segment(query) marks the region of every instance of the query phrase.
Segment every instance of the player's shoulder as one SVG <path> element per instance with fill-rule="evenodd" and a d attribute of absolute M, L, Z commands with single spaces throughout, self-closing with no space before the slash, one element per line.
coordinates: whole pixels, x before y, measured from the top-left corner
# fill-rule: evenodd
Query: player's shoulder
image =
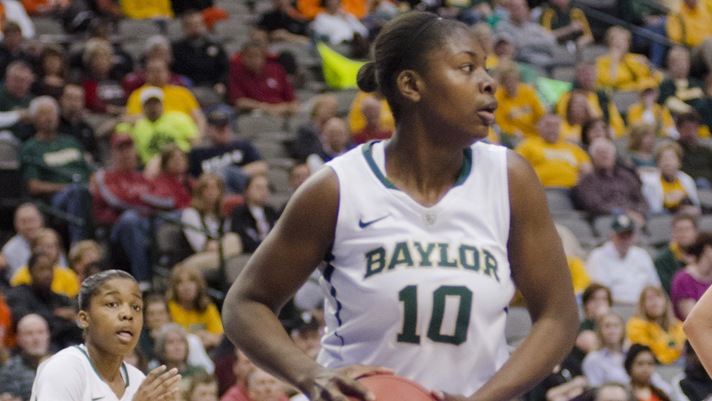
<path fill-rule="evenodd" d="M 55 374 L 69 373 L 74 374 L 78 371 L 85 371 L 86 369 L 91 367 L 88 357 L 82 349 L 78 346 L 70 346 L 58 352 L 42 362 L 37 371 Z"/>

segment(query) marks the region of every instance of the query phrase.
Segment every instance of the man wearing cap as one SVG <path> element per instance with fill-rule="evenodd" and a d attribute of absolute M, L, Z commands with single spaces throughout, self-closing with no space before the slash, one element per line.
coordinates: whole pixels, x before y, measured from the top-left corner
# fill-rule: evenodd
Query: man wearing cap
<path fill-rule="evenodd" d="M 183 112 L 175 111 L 164 111 L 165 91 L 158 87 L 150 86 L 141 89 L 139 100 L 142 104 L 143 116 L 137 120 L 133 126 L 129 128 L 126 124 L 120 124 L 117 130 L 121 132 L 129 132 L 133 138 L 142 164 L 148 164 L 150 160 L 160 154 L 161 147 L 168 143 L 173 142 L 185 152 L 201 142 L 200 132 L 192 119 Z"/>
<path fill-rule="evenodd" d="M 93 196 L 93 212 L 98 224 L 111 225 L 111 241 L 123 250 L 129 260 L 132 274 L 141 284 L 151 281 L 152 272 L 148 254 L 145 249 L 149 225 L 147 213 L 156 208 L 163 208 L 171 200 L 152 196 L 152 184 L 138 169 L 138 158 L 132 137 L 125 133 L 114 133 L 111 139 L 111 167 L 98 170 L 93 179 L 91 188 Z"/>
<path fill-rule="evenodd" d="M 593 281 L 604 285 L 610 288 L 615 303 L 628 304 L 632 305 L 638 302 L 641 291 L 646 286 L 650 285 L 660 287 L 661 283 L 653 263 L 652 259 L 645 249 L 635 245 L 637 236 L 636 231 L 636 225 L 633 219 L 624 214 L 620 214 L 614 217 L 612 225 L 612 232 L 608 240 L 603 245 L 592 250 L 586 263 L 586 267 Z"/>
<path fill-rule="evenodd" d="M 26 184 L 27 191 L 30 196 L 47 201 L 56 209 L 69 215 L 70 219 L 68 230 L 71 244 L 91 237 L 93 229 L 92 216 L 90 208 L 91 198 L 87 188 L 90 170 L 85 160 L 83 147 L 72 137 L 58 134 L 59 107 L 55 99 L 48 96 L 41 96 L 30 102 L 30 111 L 36 131 L 35 135 L 21 146 L 20 151 L 21 171 Z"/>
<path fill-rule="evenodd" d="M 216 108 L 207 115 L 208 125 L 206 135 L 210 142 L 210 145 L 193 148 L 188 155 L 189 159 L 189 172 L 192 176 L 196 177 L 205 172 L 214 173 L 222 177 L 226 185 L 227 192 L 234 193 L 242 193 L 248 177 L 258 174 L 266 174 L 269 166 L 250 142 L 236 139 L 234 133 L 231 128 L 233 111 L 226 106 Z"/>
<path fill-rule="evenodd" d="M 154 57 L 147 61 L 146 68 L 146 84 L 135 90 L 130 94 L 127 103 L 127 114 L 132 115 L 138 115 L 146 112 L 143 108 L 145 99 L 143 92 L 152 87 L 157 87 L 163 91 L 162 99 L 165 112 L 177 111 L 182 112 L 191 117 L 201 133 L 204 132 L 206 124 L 205 117 L 197 100 L 190 90 L 182 86 L 170 84 L 170 73 L 167 62 L 164 58 Z"/>

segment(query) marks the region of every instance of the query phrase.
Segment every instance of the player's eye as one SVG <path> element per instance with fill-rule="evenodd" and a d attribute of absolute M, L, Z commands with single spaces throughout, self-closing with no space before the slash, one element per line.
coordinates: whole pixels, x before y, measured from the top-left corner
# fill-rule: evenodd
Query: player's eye
<path fill-rule="evenodd" d="M 135 311 L 140 312 L 141 312 L 143 308 L 142 305 L 135 304 L 137 305 L 133 305 L 132 307 Z"/>
<path fill-rule="evenodd" d="M 467 72 L 473 72 L 475 68 L 473 64 L 467 63 L 469 64 L 465 64 L 460 67 L 463 70 Z"/>
<path fill-rule="evenodd" d="M 118 306 L 118 303 L 113 301 L 110 301 L 106 303 L 106 307 L 107 306 L 111 308 L 114 308 Z"/>

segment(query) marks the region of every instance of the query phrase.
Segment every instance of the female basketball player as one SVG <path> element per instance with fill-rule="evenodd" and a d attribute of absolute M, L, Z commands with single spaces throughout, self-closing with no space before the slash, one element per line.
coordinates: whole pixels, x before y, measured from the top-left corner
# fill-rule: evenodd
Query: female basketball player
<path fill-rule="evenodd" d="M 374 396 L 353 379 L 361 375 L 392 371 L 455 398 L 467 397 L 471 400 L 510 400 L 543 379 L 572 347 L 577 327 L 577 311 L 564 253 L 548 211 L 543 190 L 529 164 L 506 148 L 480 143 L 494 122 L 494 82 L 484 69 L 485 55 L 466 25 L 416 11 L 397 18 L 384 28 L 375 43 L 375 62 L 367 63 L 359 72 L 359 87 L 366 91 L 380 90 L 391 106 L 398 128 L 390 141 L 368 143 L 336 159 L 317 172 L 295 194 L 272 233 L 258 249 L 227 295 L 223 312 L 226 334 L 258 365 L 298 387 L 312 400 L 342 401 L 345 394 L 368 400 Z M 326 294 L 325 312 L 327 328 L 316 363 L 297 349 L 274 316 L 323 260 L 322 284 Z M 517 285 L 526 300 L 535 323 L 529 335 L 509 357 L 504 332 L 508 304 Z"/>
<path fill-rule="evenodd" d="M 683 329 L 688 339 L 706 370 L 712 376 L 712 343 L 709 339 L 712 332 L 712 288 L 707 290 L 693 308 L 683 324 Z"/>
<path fill-rule="evenodd" d="M 117 270 L 108 270 L 88 277 L 83 281 L 79 295 L 79 324 L 84 330 L 85 344 L 64 349 L 40 365 L 33 386 L 31 400 L 36 401 L 62 400 L 67 401 L 104 401 L 121 400 L 146 401 L 175 400 L 180 378 L 175 369 L 166 371 L 165 366 L 157 367 L 145 377 L 138 369 L 124 362 L 124 358 L 131 354 L 138 341 L 143 322 L 142 299 L 137 282 L 130 274 Z"/>

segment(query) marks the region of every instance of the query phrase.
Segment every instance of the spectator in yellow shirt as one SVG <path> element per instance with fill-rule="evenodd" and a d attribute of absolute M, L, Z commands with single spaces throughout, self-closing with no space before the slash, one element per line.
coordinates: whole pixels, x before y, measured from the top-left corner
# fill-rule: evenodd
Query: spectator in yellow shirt
<path fill-rule="evenodd" d="M 649 60 L 643 55 L 634 54 L 629 52 L 631 39 L 631 32 L 619 26 L 612 26 L 606 33 L 606 40 L 609 50 L 607 54 L 600 56 L 596 59 L 597 73 L 597 82 L 598 86 L 615 91 L 639 90 L 646 79 L 651 79 L 659 84 L 663 78 L 663 73 L 651 70 Z"/>
<path fill-rule="evenodd" d="M 594 62 L 583 62 L 576 65 L 576 69 L 575 88 L 585 94 L 589 103 L 593 118 L 602 118 L 608 123 L 616 137 L 620 137 L 625 134 L 625 123 L 614 103 L 606 91 L 597 88 L 597 68 Z M 556 113 L 562 118 L 566 118 L 569 99 L 574 90 L 562 94 L 555 107 Z"/>
<path fill-rule="evenodd" d="M 515 150 L 531 163 L 537 175 L 545 188 L 557 188 L 569 190 L 577 184 L 580 175 L 592 172 L 592 165 L 588 154 L 575 144 L 560 139 L 561 127 L 561 118 L 554 114 L 546 114 L 538 121 L 537 130 L 540 136 L 528 138 L 521 142 Z"/>
<path fill-rule="evenodd" d="M 671 364 L 675 362 L 681 357 L 685 340 L 685 335 L 682 329 L 682 324 L 674 315 L 671 303 L 665 291 L 661 287 L 647 286 L 642 291 L 633 316 L 628 320 L 626 330 L 629 342 L 645 345 L 650 347 L 656 358 L 662 364 Z"/>
<path fill-rule="evenodd" d="M 495 93 L 498 104 L 495 114 L 496 121 L 503 133 L 518 138 L 529 138 L 537 136 L 536 124 L 547 111 L 538 98 L 534 87 L 528 84 L 521 83 L 519 67 L 514 63 L 501 63 L 497 70 L 498 81 L 499 85 Z"/>
<path fill-rule="evenodd" d="M 201 340 L 206 349 L 210 349 L 218 345 L 222 340 L 224 332 L 219 311 L 216 306 L 207 295 L 207 285 L 205 279 L 200 271 L 188 265 L 178 265 L 171 271 L 169 289 L 167 295 L 169 312 L 173 321 L 181 326 L 188 332 L 197 335 Z"/>
<path fill-rule="evenodd" d="M 653 80 L 647 80 L 641 84 L 640 95 L 640 100 L 629 107 L 627 113 L 628 127 L 640 123 L 646 123 L 655 126 L 657 136 L 665 136 L 675 139 L 679 136 L 670 110 L 664 105 L 658 104 L 656 101 L 660 93 L 657 83 Z"/>
<path fill-rule="evenodd" d="M 692 63 L 692 73 L 696 76 L 702 76 L 712 69 L 712 23 L 712 12 L 704 0 L 682 0 L 677 9 L 669 13 L 667 20 L 666 31 L 668 38 L 691 49 Z"/>
<path fill-rule="evenodd" d="M 78 277 L 72 270 L 67 267 L 63 267 L 58 265 L 61 253 L 59 234 L 55 230 L 48 228 L 39 229 L 37 236 L 31 241 L 30 245 L 33 253 L 41 253 L 45 254 L 51 259 L 53 268 L 53 278 L 51 284 L 52 291 L 70 298 L 74 298 L 78 295 L 80 288 L 80 282 Z M 31 284 L 32 280 L 28 266 L 22 266 L 15 274 L 10 281 L 11 286 L 16 286 L 24 284 Z"/>

